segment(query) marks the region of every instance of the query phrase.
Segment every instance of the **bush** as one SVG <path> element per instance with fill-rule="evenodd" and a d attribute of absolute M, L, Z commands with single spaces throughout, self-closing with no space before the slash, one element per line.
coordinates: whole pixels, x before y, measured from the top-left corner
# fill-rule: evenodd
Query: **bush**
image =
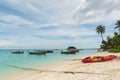
<path fill-rule="evenodd" d="M 110 49 L 109 52 L 115 53 L 119 53 L 120 51 L 119 49 Z"/>
<path fill-rule="evenodd" d="M 118 48 L 116 49 L 119 49 L 120 51 L 120 45 L 116 47 Z"/>

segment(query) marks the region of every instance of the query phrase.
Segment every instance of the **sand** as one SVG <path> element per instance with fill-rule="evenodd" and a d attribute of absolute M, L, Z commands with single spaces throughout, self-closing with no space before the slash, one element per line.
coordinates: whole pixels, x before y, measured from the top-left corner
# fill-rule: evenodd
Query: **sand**
<path fill-rule="evenodd" d="M 68 60 L 67 60 L 64 62 L 63 62 L 47 67 L 36 70 L 30 71 L 29 73 L 25 74 L 22 75 L 16 78 L 16 80 L 120 80 L 120 59 L 118 58 L 116 59 L 115 59 L 111 61 L 104 62 L 88 63 L 82 63 L 80 59 Z M 87 56 L 92 56 L 96 55 L 100 56 L 107 55 L 118 55 L 116 56 L 120 57 L 120 53 L 115 53 L 101 52 L 97 52 L 99 53 L 94 53 L 90 55 Z"/>

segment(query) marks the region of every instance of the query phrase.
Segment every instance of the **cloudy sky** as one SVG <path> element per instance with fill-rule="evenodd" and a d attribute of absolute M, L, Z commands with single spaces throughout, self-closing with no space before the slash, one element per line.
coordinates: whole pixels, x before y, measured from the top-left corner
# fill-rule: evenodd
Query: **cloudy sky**
<path fill-rule="evenodd" d="M 76 46 L 78 48 L 92 48 L 99 47 L 100 43 L 101 43 L 101 39 L 100 35 L 97 34 L 95 30 L 96 26 L 101 24 L 105 26 L 106 26 L 106 32 L 104 35 L 105 39 L 107 35 L 108 35 L 112 36 L 114 31 L 118 31 L 114 29 L 114 25 L 116 21 L 120 19 L 120 0 L 0 0 L 0 48 L 65 48 L 72 45 L 72 46 Z"/>

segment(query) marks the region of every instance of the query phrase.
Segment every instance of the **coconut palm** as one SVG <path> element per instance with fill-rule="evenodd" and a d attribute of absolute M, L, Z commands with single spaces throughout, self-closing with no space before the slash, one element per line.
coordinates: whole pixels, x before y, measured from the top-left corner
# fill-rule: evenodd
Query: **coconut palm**
<path fill-rule="evenodd" d="M 101 35 L 102 41 L 104 41 L 103 35 L 101 34 L 105 33 L 105 26 L 101 25 L 98 25 L 96 28 L 96 32 Z"/>
<path fill-rule="evenodd" d="M 119 30 L 119 36 L 120 34 L 120 20 L 118 20 L 115 24 L 115 26 L 116 24 L 115 29 L 118 28 Z"/>

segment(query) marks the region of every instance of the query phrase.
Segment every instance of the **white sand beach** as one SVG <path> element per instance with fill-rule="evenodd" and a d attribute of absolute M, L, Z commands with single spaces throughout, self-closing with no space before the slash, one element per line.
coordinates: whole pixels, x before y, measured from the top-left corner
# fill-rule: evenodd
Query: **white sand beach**
<path fill-rule="evenodd" d="M 120 61 L 119 56 L 120 58 L 120 53 L 115 53 L 101 52 L 97 52 L 99 53 L 94 53 L 90 55 L 87 56 L 92 56 L 96 55 L 100 56 L 107 55 L 116 55 L 119 57 L 111 61 L 102 62 L 90 63 L 82 63 L 80 59 L 68 60 L 67 60 L 64 62 L 59 63 L 48 67 L 42 68 L 38 70 L 34 70 L 29 72 L 29 73 L 24 74 L 16 78 L 16 80 L 120 80 Z"/>

